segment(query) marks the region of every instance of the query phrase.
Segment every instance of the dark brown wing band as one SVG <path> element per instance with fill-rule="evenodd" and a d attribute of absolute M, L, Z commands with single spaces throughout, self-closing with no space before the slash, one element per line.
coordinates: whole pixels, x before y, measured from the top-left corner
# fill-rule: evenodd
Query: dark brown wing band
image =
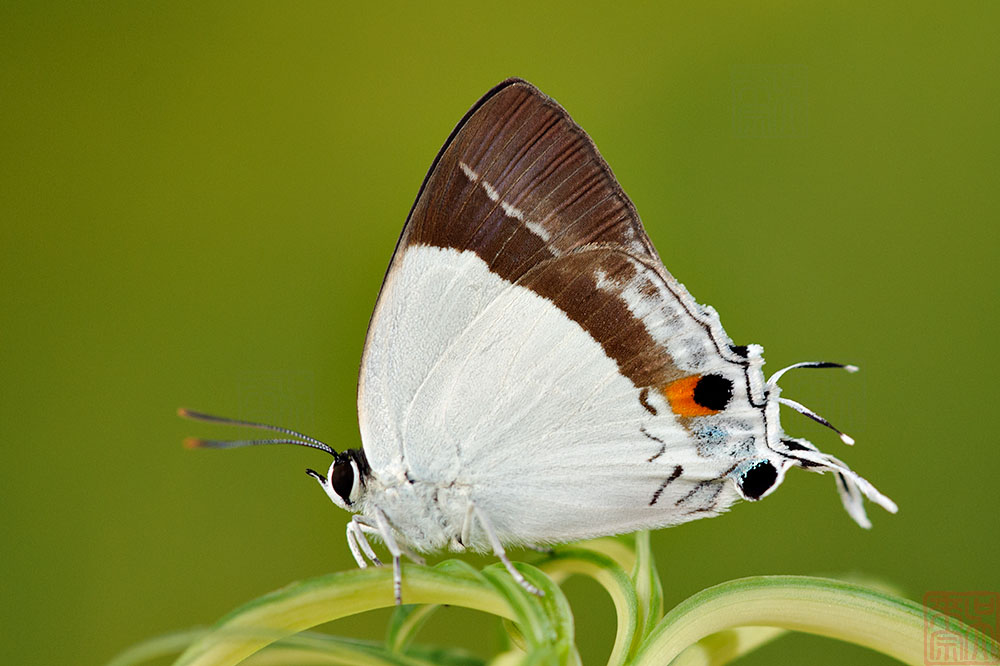
<path fill-rule="evenodd" d="M 559 104 L 522 79 L 508 79 L 491 90 L 466 113 L 436 157 L 425 178 L 396 247 L 393 263 L 412 245 L 425 245 L 474 252 L 499 277 L 529 288 L 548 299 L 589 332 L 637 386 L 657 386 L 676 378 L 679 371 L 668 354 L 651 336 L 643 319 L 635 317 L 615 289 L 598 288 L 600 283 L 624 285 L 633 280 L 644 287 L 644 298 L 673 298 L 713 339 L 716 326 L 723 342 L 728 341 L 721 329 L 666 271 L 643 228 L 635 210 L 592 141 Z M 662 311 L 659 318 L 674 316 Z"/>
<path fill-rule="evenodd" d="M 475 251 L 496 273 L 513 282 L 537 263 L 595 242 L 660 262 L 632 205 L 588 136 L 557 103 L 523 80 L 511 79 L 494 88 L 467 113 L 439 154 L 426 177 L 401 238 L 401 246 L 415 243 Z"/>

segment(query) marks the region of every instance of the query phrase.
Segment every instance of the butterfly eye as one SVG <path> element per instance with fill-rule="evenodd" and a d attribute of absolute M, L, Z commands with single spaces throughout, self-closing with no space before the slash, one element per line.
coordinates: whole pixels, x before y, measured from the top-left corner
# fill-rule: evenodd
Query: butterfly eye
<path fill-rule="evenodd" d="M 753 501 L 758 500 L 774 486 L 778 478 L 778 471 L 769 461 L 759 461 L 745 471 L 737 480 L 737 486 L 741 494 L 747 499 Z"/>
<path fill-rule="evenodd" d="M 345 505 L 351 505 L 353 492 L 357 481 L 357 470 L 355 462 L 349 458 L 345 457 L 337 460 L 333 465 L 330 471 L 329 477 L 329 481 L 332 487 L 339 497 L 343 499 Z"/>

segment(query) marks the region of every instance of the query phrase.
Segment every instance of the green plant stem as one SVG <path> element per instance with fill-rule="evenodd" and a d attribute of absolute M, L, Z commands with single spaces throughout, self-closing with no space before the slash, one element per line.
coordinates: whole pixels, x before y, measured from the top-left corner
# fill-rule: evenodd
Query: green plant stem
<path fill-rule="evenodd" d="M 712 634 L 735 627 L 754 626 L 777 627 L 835 638 L 873 649 L 915 666 L 924 664 L 925 620 L 935 627 L 958 632 L 999 654 L 996 642 L 967 627 L 957 627 L 942 616 L 927 614 L 925 608 L 916 603 L 854 584 L 829 579 L 793 576 L 769 576 L 734 580 L 699 592 L 671 610 L 646 638 L 636 655 L 634 666 L 667 665 L 687 647 Z"/>
<path fill-rule="evenodd" d="M 631 580 L 622 568 L 613 560 L 597 550 L 573 549 L 566 548 L 556 551 L 549 559 L 539 563 L 538 567 L 557 581 L 572 574 L 590 576 L 607 591 L 615 607 L 617 619 L 617 631 L 614 645 L 608 661 L 609 665 L 625 664 L 632 647 L 639 640 L 638 623 L 638 603 L 634 587 Z"/>
<path fill-rule="evenodd" d="M 223 619 L 213 633 L 193 645 L 181 655 L 177 664 L 187 666 L 231 666 L 264 647 L 286 636 L 320 624 L 358 613 L 394 605 L 391 568 L 369 568 L 331 574 L 300 583 L 295 583 L 244 606 Z M 506 598 L 474 572 L 458 571 L 416 566 L 404 567 L 402 594 L 407 603 L 431 604 L 444 603 L 470 608 L 510 619 L 518 619 Z"/>
<path fill-rule="evenodd" d="M 739 627 L 710 635 L 684 649 L 672 662 L 670 666 L 721 666 L 749 653 L 774 640 L 789 633 L 787 630 L 774 627 Z"/>

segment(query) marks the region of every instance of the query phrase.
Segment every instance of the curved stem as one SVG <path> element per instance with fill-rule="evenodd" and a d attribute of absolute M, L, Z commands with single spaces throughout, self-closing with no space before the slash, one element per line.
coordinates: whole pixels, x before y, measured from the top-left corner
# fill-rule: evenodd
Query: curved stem
<path fill-rule="evenodd" d="M 565 548 L 557 551 L 549 559 L 538 564 L 541 570 L 559 581 L 563 578 L 572 574 L 590 576 L 606 590 L 614 604 L 617 618 L 617 628 L 615 642 L 608 662 L 609 666 L 614 665 L 625 664 L 628 656 L 640 635 L 638 631 L 638 603 L 633 585 L 627 574 L 610 558 L 595 550 L 573 549 Z"/>
<path fill-rule="evenodd" d="M 361 612 L 394 605 L 391 570 L 383 568 L 371 568 L 331 574 L 291 585 L 247 604 L 221 620 L 216 630 L 189 648 L 175 663 L 186 666 L 231 666 L 268 645 L 288 635 L 317 625 Z M 457 605 L 512 619 L 518 619 L 507 599 L 481 577 L 418 566 L 406 567 L 402 591 L 408 603 Z"/>
<path fill-rule="evenodd" d="M 820 578 L 793 576 L 770 576 L 734 580 L 699 592 L 671 610 L 651 632 L 638 651 L 634 664 L 643 666 L 669 663 L 688 646 L 709 635 L 731 628 L 745 626 L 762 626 L 777 627 L 835 638 L 870 648 L 910 664 L 924 665 L 925 625 L 934 630 L 948 630 L 980 645 L 987 654 L 1000 655 L 996 642 L 974 630 L 926 609 L 917 603 L 846 582 Z"/>

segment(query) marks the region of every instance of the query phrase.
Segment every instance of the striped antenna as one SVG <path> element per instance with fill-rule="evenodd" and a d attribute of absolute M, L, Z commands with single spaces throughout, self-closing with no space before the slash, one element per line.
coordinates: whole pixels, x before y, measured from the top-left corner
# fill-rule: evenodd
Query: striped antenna
<path fill-rule="evenodd" d="M 191 420 L 267 430 L 292 436 L 288 438 L 283 438 L 248 440 L 208 440 L 197 438 L 186 438 L 183 445 L 187 448 L 205 448 L 224 449 L 248 446 L 284 444 L 298 445 L 322 450 L 336 457 L 338 453 L 331 447 L 319 440 L 290 429 L 272 425 L 211 415 L 183 408 L 179 408 L 177 413 L 181 417 Z"/>

